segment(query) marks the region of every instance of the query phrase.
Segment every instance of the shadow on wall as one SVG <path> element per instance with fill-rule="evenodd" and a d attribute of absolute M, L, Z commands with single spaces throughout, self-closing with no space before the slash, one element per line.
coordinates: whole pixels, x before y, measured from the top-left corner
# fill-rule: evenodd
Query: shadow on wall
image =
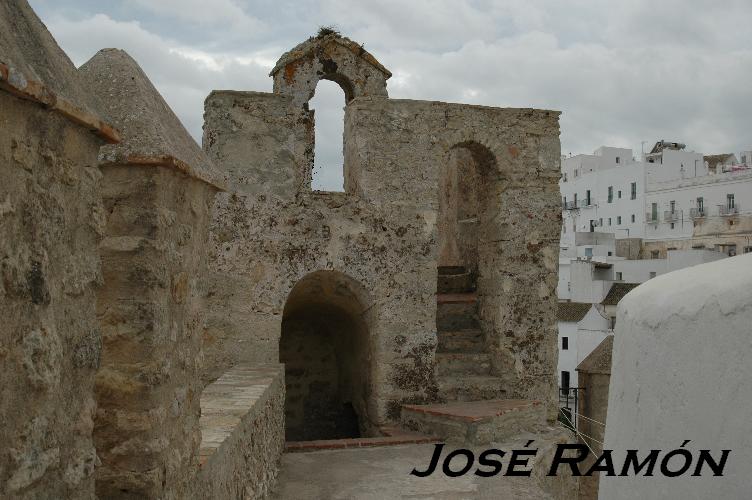
<path fill-rule="evenodd" d="M 374 429 L 369 418 L 371 401 L 371 363 L 373 347 L 369 333 L 372 329 L 369 311 L 370 302 L 364 288 L 356 281 L 337 271 L 316 271 L 302 278 L 291 290 L 284 308 L 280 344 L 280 362 L 285 363 L 286 398 L 285 403 L 286 441 L 350 438 L 373 434 Z"/>

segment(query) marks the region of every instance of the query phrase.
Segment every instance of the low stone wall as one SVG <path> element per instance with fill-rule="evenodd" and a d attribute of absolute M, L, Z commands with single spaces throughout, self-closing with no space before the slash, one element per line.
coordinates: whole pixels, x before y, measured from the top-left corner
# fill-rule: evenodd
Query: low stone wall
<path fill-rule="evenodd" d="M 200 424 L 202 439 L 199 455 L 200 469 L 194 480 L 191 490 L 196 499 L 254 499 L 265 498 L 276 480 L 284 443 L 284 405 L 285 389 L 283 364 L 255 364 L 251 365 L 237 365 L 205 388 L 201 398 L 201 413 Z"/>

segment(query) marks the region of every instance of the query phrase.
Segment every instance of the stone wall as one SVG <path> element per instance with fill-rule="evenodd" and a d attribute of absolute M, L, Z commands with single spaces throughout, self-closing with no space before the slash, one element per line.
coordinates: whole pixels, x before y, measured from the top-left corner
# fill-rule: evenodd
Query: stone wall
<path fill-rule="evenodd" d="M 102 174 L 102 194 L 106 217 L 105 237 L 100 246 L 104 284 L 97 296 L 97 313 L 103 337 L 102 363 L 96 377 L 97 410 L 94 435 L 101 466 L 97 469 L 96 492 L 102 498 L 185 498 L 190 477 L 195 473 L 199 443 L 201 332 L 205 308 L 208 230 L 214 194 L 220 189 L 213 167 L 139 67 L 124 51 L 108 49 L 99 52 L 78 71 L 99 100 L 102 112 L 121 130 L 122 140 L 118 145 L 104 147 L 99 155 Z"/>
<path fill-rule="evenodd" d="M 97 494 L 109 498 L 129 498 L 141 496 L 180 499 L 195 462 L 200 438 L 198 427 L 200 384 L 200 349 L 203 306 L 202 282 L 206 265 L 205 256 L 210 209 L 214 191 L 211 186 L 169 168 L 141 165 L 113 165 L 103 167 L 103 196 L 107 219 L 106 237 L 100 246 L 105 287 L 98 294 L 97 307 L 103 338 L 103 362 L 96 378 L 97 412 L 95 438 L 102 465 L 97 472 Z"/>
<path fill-rule="evenodd" d="M 103 233 L 104 214 L 99 193 L 101 175 L 97 167 L 97 152 L 104 141 L 117 141 L 117 133 L 95 116 L 73 66 L 25 0 L 9 0 L 0 3 L 0 171 L 0 310 L 2 317 L 0 337 L 0 497 L 20 499 L 94 498 L 93 472 L 98 462 L 91 434 L 95 404 L 93 396 L 94 375 L 99 365 L 101 341 L 95 314 L 95 291 L 102 282 L 97 247 Z"/>
<path fill-rule="evenodd" d="M 202 442 L 200 452 L 201 469 L 191 482 L 191 499 L 244 499 L 251 500 L 265 498 L 275 483 L 284 444 L 284 405 L 285 393 L 284 374 L 280 365 L 238 365 L 204 389 L 201 399 L 202 414 L 201 419 Z"/>
<path fill-rule="evenodd" d="M 59 114 L 0 90 L 0 107 L 3 111 L 0 126 L 0 238 L 0 309 L 3 313 L 3 325 L 0 330 L 0 438 L 4 444 L 0 457 L 0 498 L 93 498 L 93 473 L 97 460 L 91 435 L 95 405 L 92 393 L 94 374 L 99 364 L 100 332 L 95 315 L 95 290 L 101 282 L 97 245 L 103 231 L 104 216 L 98 192 L 101 177 L 95 162 L 101 141 L 87 130 Z"/>
<path fill-rule="evenodd" d="M 312 271 L 337 270 L 369 290 L 373 372 L 371 399 L 376 424 L 398 418 L 400 403 L 433 400 L 437 397 L 434 375 L 439 169 L 456 147 L 467 151 L 488 181 L 485 191 L 484 237 L 479 237 L 480 289 L 485 326 L 510 396 L 554 401 L 556 353 L 555 295 L 559 230 L 558 157 L 558 113 L 545 111 L 490 108 L 431 102 L 392 100 L 381 97 L 356 97 L 345 108 L 345 194 L 310 192 L 308 167 L 311 153 L 312 116 L 288 96 L 247 92 L 213 92 L 206 100 L 204 148 L 214 162 L 229 174 L 233 192 L 219 196 L 212 231 L 211 311 L 205 332 L 206 382 L 211 380 L 237 361 L 277 361 L 283 308 L 293 286 Z"/>

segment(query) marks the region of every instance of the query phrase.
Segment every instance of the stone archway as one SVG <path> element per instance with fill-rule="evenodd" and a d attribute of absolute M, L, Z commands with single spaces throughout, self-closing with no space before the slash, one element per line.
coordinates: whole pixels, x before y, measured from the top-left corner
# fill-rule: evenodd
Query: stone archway
<path fill-rule="evenodd" d="M 286 391 L 285 412 L 287 441 L 353 438 L 368 434 L 371 427 L 368 412 L 371 395 L 371 327 L 368 317 L 369 302 L 364 289 L 358 282 L 338 271 L 316 271 L 305 276 L 292 288 L 284 308 L 280 341 L 280 362 L 285 364 Z"/>

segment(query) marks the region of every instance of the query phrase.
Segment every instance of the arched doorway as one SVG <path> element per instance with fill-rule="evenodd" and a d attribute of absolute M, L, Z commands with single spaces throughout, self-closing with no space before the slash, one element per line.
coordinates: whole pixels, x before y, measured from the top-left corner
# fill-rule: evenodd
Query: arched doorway
<path fill-rule="evenodd" d="M 351 438 L 369 434 L 371 427 L 368 416 L 371 391 L 371 339 L 369 333 L 369 303 L 364 289 L 358 282 L 338 271 L 316 271 L 302 278 L 291 290 L 284 308 L 280 344 L 280 361 L 285 364 L 286 390 L 285 412 L 286 424 L 286 440 L 291 441 Z"/>

